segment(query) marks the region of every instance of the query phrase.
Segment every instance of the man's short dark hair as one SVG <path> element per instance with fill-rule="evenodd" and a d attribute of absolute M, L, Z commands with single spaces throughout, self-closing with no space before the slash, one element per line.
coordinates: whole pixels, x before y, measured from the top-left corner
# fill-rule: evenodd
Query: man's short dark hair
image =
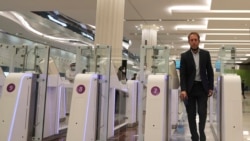
<path fill-rule="evenodd" d="M 191 35 L 196 35 L 197 36 L 199 41 L 200 41 L 200 37 L 199 33 L 195 32 L 191 32 L 190 34 L 189 32 L 188 39 L 189 42 L 190 38 Z"/>

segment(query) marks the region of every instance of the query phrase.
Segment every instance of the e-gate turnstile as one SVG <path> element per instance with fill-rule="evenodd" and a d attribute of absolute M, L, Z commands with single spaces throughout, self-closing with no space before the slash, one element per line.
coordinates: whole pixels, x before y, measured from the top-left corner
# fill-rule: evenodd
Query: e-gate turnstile
<path fill-rule="evenodd" d="M 215 124 L 212 123 L 213 131 L 218 131 L 213 133 L 217 134 L 216 139 L 219 141 L 230 141 L 243 140 L 243 136 L 242 131 L 243 133 L 242 120 L 242 105 L 241 84 L 241 80 L 240 76 L 236 74 L 235 67 L 236 49 L 235 47 L 227 46 L 223 46 L 222 48 L 221 46 L 218 56 L 218 60 L 217 71 L 219 71 L 219 76 L 217 79 L 217 94 L 215 95 L 216 101 L 216 115 Z"/>
<path fill-rule="evenodd" d="M 1 112 L 0 121 L 0 134 L 1 132 L 0 141 L 25 141 L 32 140 L 33 133 L 35 120 L 36 96 L 36 75 L 31 73 L 10 73 L 6 78 L 4 85 L 3 90 L 2 96 L 0 100 L 0 114 Z"/>
<path fill-rule="evenodd" d="M 242 106 L 241 85 L 241 80 L 239 75 L 233 74 L 223 74 L 218 78 L 219 98 L 217 107 L 218 109 L 217 117 L 218 121 L 218 130 L 217 128 L 218 134 L 218 140 L 221 141 L 230 141 L 243 140 L 243 136 L 242 131 L 243 131 L 242 122 Z"/>
<path fill-rule="evenodd" d="M 82 141 L 84 140 L 89 141 L 97 139 L 106 140 L 108 133 L 108 112 L 109 102 L 108 104 L 109 99 L 110 79 L 110 70 L 111 46 L 101 46 L 97 45 L 95 48 L 89 47 L 80 47 L 78 51 L 78 56 L 76 60 L 76 69 L 79 70 L 78 64 L 81 64 L 81 59 L 80 61 L 79 55 L 86 55 L 89 60 L 88 68 L 88 72 L 93 72 L 86 74 L 78 74 L 75 79 L 73 90 L 73 95 L 71 105 L 71 110 L 68 126 L 67 140 L 69 141 L 73 140 L 78 141 Z M 98 118 L 93 119 L 97 114 L 98 112 Z M 98 92 L 98 98 L 95 98 L 97 94 Z"/>
<path fill-rule="evenodd" d="M 139 94 L 138 99 L 138 118 L 139 122 L 138 129 L 138 141 L 153 141 L 151 140 L 164 141 L 170 139 L 170 114 L 171 110 L 169 110 L 171 105 L 169 101 L 170 99 L 170 86 L 169 81 L 170 83 L 169 66 L 169 56 L 170 48 L 166 46 L 160 46 L 158 45 L 154 46 L 150 46 L 144 45 L 141 47 L 140 64 Z M 151 70 L 149 75 L 144 72 L 150 71 L 143 68 L 146 64 Z M 146 113 L 145 118 L 145 128 L 144 130 L 144 113 Z M 148 50 L 152 50 L 149 53 Z M 145 134 L 143 131 L 145 130 Z M 146 90 L 146 95 L 145 93 Z"/>
<path fill-rule="evenodd" d="M 95 141 L 96 135 L 96 125 L 97 117 L 96 119 L 97 107 L 97 103 L 98 81 L 98 75 L 96 74 L 78 74 L 75 78 L 74 86 L 73 88 L 72 103 L 70 111 L 71 111 L 70 117 L 69 119 L 67 137 L 67 141 Z"/>
<path fill-rule="evenodd" d="M 146 110 L 147 113 L 145 117 L 145 134 L 144 141 L 150 141 L 154 140 L 161 141 L 168 141 L 170 137 L 170 131 L 169 133 L 170 127 L 170 113 L 169 109 L 170 105 L 169 98 L 169 80 L 168 75 L 149 75 L 148 80 L 147 89 Z"/>

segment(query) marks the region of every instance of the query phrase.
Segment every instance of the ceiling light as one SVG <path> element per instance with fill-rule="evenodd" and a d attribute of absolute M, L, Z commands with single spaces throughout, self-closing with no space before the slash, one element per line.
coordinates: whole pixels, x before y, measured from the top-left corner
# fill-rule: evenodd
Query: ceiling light
<path fill-rule="evenodd" d="M 188 30 L 195 29 L 193 30 L 202 29 L 207 29 L 207 26 L 205 25 L 178 25 L 174 27 L 176 28 L 174 29 L 179 30 Z"/>
<path fill-rule="evenodd" d="M 203 49 L 212 50 L 219 50 L 221 48 L 205 48 Z"/>
<path fill-rule="evenodd" d="M 182 45 L 181 48 L 186 48 L 186 49 L 190 48 L 190 45 Z"/>
<path fill-rule="evenodd" d="M 249 44 L 250 42 L 241 43 L 243 42 L 237 42 L 237 40 L 234 42 L 228 42 L 224 41 L 226 42 L 221 42 L 218 40 L 207 40 L 202 42 L 207 45 L 217 45 L 221 47 L 221 46 L 228 45 L 234 46 L 237 45 L 245 45 L 249 46 Z M 229 39 L 228 41 L 230 41 Z"/>
<path fill-rule="evenodd" d="M 243 61 L 249 59 L 247 58 L 241 58 L 239 59 Z"/>
<path fill-rule="evenodd" d="M 200 41 L 205 41 L 205 36 L 206 35 L 202 34 L 200 36 Z M 185 37 L 179 37 L 184 41 L 188 41 L 188 37 L 187 37 L 183 36 Z"/>
<path fill-rule="evenodd" d="M 231 20 L 244 21 L 249 21 L 250 19 L 250 18 L 225 18 L 221 17 L 217 17 L 215 18 L 204 18 L 207 20 L 222 20 L 226 21 L 227 20 Z"/>
<path fill-rule="evenodd" d="M 193 9 L 187 8 L 189 9 L 184 9 L 184 6 L 183 9 L 177 8 L 173 7 L 175 8 L 170 8 L 167 10 L 171 13 L 195 13 L 199 12 L 199 14 L 203 14 L 214 13 L 222 13 L 226 14 L 235 13 L 240 13 L 245 14 L 250 13 L 250 10 L 211 10 L 207 8 L 204 7 L 204 9 L 201 9 L 202 7 L 201 8 L 197 7 L 199 9 Z"/>
<path fill-rule="evenodd" d="M 236 50 L 250 50 L 250 48 L 236 48 Z"/>
<path fill-rule="evenodd" d="M 209 13 L 250 13 L 250 10 L 210 10 Z"/>
<path fill-rule="evenodd" d="M 242 63 L 242 61 L 235 61 L 235 63 Z"/>
<path fill-rule="evenodd" d="M 208 6 L 193 6 L 187 5 L 183 5 L 181 6 L 172 6 L 168 8 L 168 12 L 171 13 L 175 12 L 176 11 L 182 12 L 191 11 L 197 11 L 195 12 L 204 11 L 210 10 L 210 7 Z"/>
<path fill-rule="evenodd" d="M 250 41 L 248 40 L 206 40 L 207 43 L 211 42 L 224 43 L 250 43 Z"/>
<path fill-rule="evenodd" d="M 186 48 L 189 49 L 190 47 L 190 45 L 182 45 L 181 48 L 185 48 L 184 49 Z M 199 47 L 200 48 L 204 48 L 204 44 L 200 44 Z"/>
<path fill-rule="evenodd" d="M 218 52 L 220 50 L 212 49 L 208 49 L 204 48 L 204 49 L 209 51 L 212 52 Z"/>
<path fill-rule="evenodd" d="M 237 29 L 227 28 L 229 29 L 225 28 L 216 28 L 212 29 L 206 29 L 206 30 L 211 31 L 215 30 L 213 31 L 249 31 L 249 29 L 248 28 L 242 29 Z"/>
<path fill-rule="evenodd" d="M 48 14 L 48 18 L 52 21 L 65 27 L 67 27 L 67 24 L 60 21 L 49 15 Z"/>
<path fill-rule="evenodd" d="M 94 25 L 88 24 L 87 25 L 94 29 L 96 29 L 96 27 Z"/>
<path fill-rule="evenodd" d="M 134 27 L 138 30 L 149 29 L 153 29 L 159 31 L 160 30 L 164 30 L 164 27 L 163 26 L 155 25 L 156 24 L 150 25 L 144 25 L 140 24 L 139 26 L 137 25 Z"/>
<path fill-rule="evenodd" d="M 81 33 L 84 37 L 89 39 L 93 41 L 94 41 L 94 37 L 86 33 L 82 32 Z"/>
<path fill-rule="evenodd" d="M 243 131 L 243 135 L 249 135 L 249 131 Z"/>
<path fill-rule="evenodd" d="M 250 56 L 250 54 L 246 54 L 245 56 Z"/>
<path fill-rule="evenodd" d="M 199 48 L 203 48 L 202 49 L 204 48 L 204 44 L 202 42 L 200 45 L 199 43 Z"/>
<path fill-rule="evenodd" d="M 213 0 L 204 0 L 201 2 L 204 2 L 200 5 L 195 5 L 197 6 L 191 5 L 184 5 L 172 6 L 168 8 L 168 10 L 171 14 L 173 11 L 199 11 L 210 10 L 211 5 L 212 1 Z"/>
<path fill-rule="evenodd" d="M 205 33 L 203 34 L 210 35 L 244 35 L 249 36 L 250 34 L 250 33 Z"/>

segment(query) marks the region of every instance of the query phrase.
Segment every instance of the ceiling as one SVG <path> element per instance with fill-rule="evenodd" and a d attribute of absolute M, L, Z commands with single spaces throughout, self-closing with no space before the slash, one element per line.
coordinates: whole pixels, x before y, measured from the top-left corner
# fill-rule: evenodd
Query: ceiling
<path fill-rule="evenodd" d="M 223 0 L 188 0 L 190 1 L 182 0 L 125 0 L 124 31 L 124 37 L 132 41 L 132 45 L 129 50 L 139 55 L 139 50 L 141 43 L 141 30 L 136 29 L 136 26 L 145 25 L 151 25 L 162 26 L 165 30 L 159 30 L 157 37 L 157 44 L 167 44 L 173 47 L 172 55 L 174 55 L 178 58 L 181 52 L 182 52 L 188 49 L 187 36 L 191 31 L 196 31 L 200 33 L 201 37 L 201 46 L 208 50 L 210 50 L 213 62 L 217 59 L 218 53 L 218 48 L 225 46 L 231 46 L 236 47 L 237 57 L 237 61 L 241 58 L 247 58 L 245 55 L 250 53 L 250 1 L 244 0 L 233 1 Z M 59 1 L 33 1 L 25 0 L 14 5 L 12 4 L 17 2 L 13 0 L 5 1 L 1 0 L 0 11 L 18 11 L 29 17 L 29 20 L 33 21 L 32 26 L 41 31 L 53 36 L 69 38 L 71 37 L 77 38 L 77 40 L 84 40 L 83 38 L 61 27 L 53 27 L 57 25 L 55 24 L 39 22 L 40 18 L 27 11 L 43 11 L 56 10 L 80 22 L 87 24 L 95 25 L 95 20 L 97 0 L 81 0 L 61 1 L 57 3 Z M 0 16 L 0 29 L 13 33 L 18 33 L 25 37 L 32 39 L 42 41 L 39 37 L 29 33 L 25 33 L 25 30 L 14 28 L 15 24 L 10 24 Z M 50 42 L 57 46 L 68 48 L 69 45 L 43 40 L 43 42 Z M 193 26 L 192 28 L 180 27 L 185 25 Z M 249 59 L 242 62 L 248 63 Z M 53 26 L 49 28 L 45 26 Z"/>

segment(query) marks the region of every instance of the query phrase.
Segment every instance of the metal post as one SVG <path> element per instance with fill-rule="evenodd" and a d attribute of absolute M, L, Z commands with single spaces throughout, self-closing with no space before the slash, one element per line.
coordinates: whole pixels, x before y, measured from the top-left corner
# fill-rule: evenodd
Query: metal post
<path fill-rule="evenodd" d="M 146 51 L 146 50 L 145 46 L 142 46 L 140 50 L 140 72 L 139 76 L 140 75 L 139 85 L 138 102 L 138 141 L 142 141 L 144 140 L 143 133 L 143 104 L 142 100 L 143 102 L 144 85 L 145 82 L 144 77 L 144 64 L 145 58 L 144 58 Z"/>
<path fill-rule="evenodd" d="M 39 75 L 39 80 L 38 97 L 39 105 L 37 105 L 37 109 L 36 120 L 34 137 L 31 139 L 34 141 L 42 141 L 44 132 L 44 123 L 45 117 L 46 101 L 47 87 L 48 71 L 49 63 L 50 48 L 49 46 L 45 46 L 46 54 L 45 52 L 44 62 L 45 62 L 43 67 L 46 72 L 42 74 Z"/>
<path fill-rule="evenodd" d="M 223 95 L 221 94 L 223 94 L 222 87 L 223 83 L 222 80 L 222 76 L 219 76 L 219 80 L 218 78 L 219 82 L 218 93 L 217 108 L 218 112 L 217 113 L 217 117 L 218 121 L 217 126 L 218 126 L 217 131 L 218 135 L 217 133 L 217 139 L 220 141 L 222 141 L 222 99 Z"/>
<path fill-rule="evenodd" d="M 171 131 L 170 133 L 171 129 L 171 97 L 170 88 L 170 84 L 168 83 L 170 83 L 169 79 L 170 81 L 169 75 L 167 75 L 166 84 L 166 126 L 165 124 L 166 128 L 166 133 L 165 140 L 168 141 L 169 141 L 171 136 Z"/>

